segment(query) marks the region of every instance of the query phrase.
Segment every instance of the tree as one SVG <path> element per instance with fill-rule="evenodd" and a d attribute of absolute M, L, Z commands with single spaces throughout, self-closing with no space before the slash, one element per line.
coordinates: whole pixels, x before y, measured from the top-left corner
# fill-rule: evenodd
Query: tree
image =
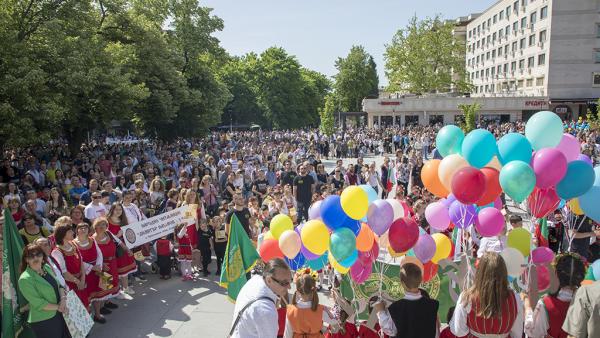
<path fill-rule="evenodd" d="M 462 104 L 457 107 L 463 111 L 464 117 L 464 121 L 461 125 L 461 127 L 465 133 L 467 133 L 475 129 L 476 129 L 476 116 L 477 112 L 481 109 L 481 105 L 477 102 L 471 104 Z"/>
<path fill-rule="evenodd" d="M 444 21 L 438 16 L 421 20 L 414 16 L 406 27 L 397 31 L 390 44 L 386 46 L 384 57 L 386 62 L 385 69 L 389 82 L 388 91 L 404 91 L 418 94 L 434 92 L 447 92 L 452 89 L 462 92 L 468 91 L 470 87 L 465 68 L 465 43 L 457 39 L 453 34 L 454 26 L 452 22 Z"/>
<path fill-rule="evenodd" d="M 362 101 L 366 96 L 378 94 L 378 77 L 375 63 L 371 55 L 366 52 L 362 46 L 353 46 L 346 58 L 338 58 L 335 64 L 338 73 L 334 76 L 335 82 L 334 87 L 340 109 L 344 111 L 362 111 Z"/>
<path fill-rule="evenodd" d="M 333 94 L 328 94 L 325 98 L 324 108 L 319 109 L 320 121 L 320 129 L 323 134 L 330 136 L 334 134 L 335 130 L 334 111 L 335 113 L 335 98 Z"/>

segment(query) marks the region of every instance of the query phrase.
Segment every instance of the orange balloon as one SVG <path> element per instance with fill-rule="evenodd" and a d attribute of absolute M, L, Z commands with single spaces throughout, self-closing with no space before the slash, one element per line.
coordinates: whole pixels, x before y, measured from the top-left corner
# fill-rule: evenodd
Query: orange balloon
<path fill-rule="evenodd" d="M 369 251 L 372 247 L 374 242 L 374 235 L 373 233 L 367 224 L 363 223 L 361 225 L 361 229 L 357 237 L 356 238 L 356 248 L 358 251 L 365 252 Z"/>
<path fill-rule="evenodd" d="M 441 160 L 437 159 L 433 159 L 426 162 L 423 166 L 421 172 L 421 178 L 424 185 L 427 190 L 436 196 L 442 198 L 448 196 L 449 192 L 444 186 L 440 180 L 438 174 L 438 170 Z"/>

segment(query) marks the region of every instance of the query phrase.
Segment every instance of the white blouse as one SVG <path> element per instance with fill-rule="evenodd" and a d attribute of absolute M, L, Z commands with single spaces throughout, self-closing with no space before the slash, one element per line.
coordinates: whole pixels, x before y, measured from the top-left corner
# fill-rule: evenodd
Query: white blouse
<path fill-rule="evenodd" d="M 334 325 L 338 325 L 337 320 L 329 312 L 326 307 L 323 312 L 322 318 L 323 322 L 331 326 Z M 291 338 L 295 335 L 292 327 L 290 323 L 286 318 L 285 328 L 283 338 Z M 310 301 L 306 302 L 298 299 L 296 306 L 299 308 L 304 309 L 311 308 L 312 302 Z"/>

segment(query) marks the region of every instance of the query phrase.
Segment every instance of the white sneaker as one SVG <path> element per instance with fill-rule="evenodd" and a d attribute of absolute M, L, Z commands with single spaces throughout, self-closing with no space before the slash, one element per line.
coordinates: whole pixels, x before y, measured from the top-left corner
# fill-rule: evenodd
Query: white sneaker
<path fill-rule="evenodd" d="M 123 300 L 128 298 L 125 292 L 125 290 L 121 290 L 116 297 L 116 298 L 121 299 Z"/>
<path fill-rule="evenodd" d="M 130 287 L 128 287 L 124 289 L 124 292 L 130 295 L 136 294 L 135 293 L 135 291 Z"/>

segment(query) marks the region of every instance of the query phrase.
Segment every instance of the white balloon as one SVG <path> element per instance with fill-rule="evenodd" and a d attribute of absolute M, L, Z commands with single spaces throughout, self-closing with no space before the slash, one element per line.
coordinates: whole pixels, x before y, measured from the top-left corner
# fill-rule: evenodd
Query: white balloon
<path fill-rule="evenodd" d="M 505 262 L 507 270 L 508 275 L 515 278 L 521 275 L 524 270 L 525 259 L 522 253 L 518 249 L 508 247 L 504 249 L 501 253 L 501 255 Z"/>
<path fill-rule="evenodd" d="M 299 234 L 292 230 L 285 230 L 281 235 L 279 239 L 279 245 L 280 249 L 284 255 L 290 259 L 292 259 L 296 257 L 300 251 L 301 247 L 301 240 Z"/>
<path fill-rule="evenodd" d="M 403 207 L 401 203 L 398 200 L 394 199 L 386 199 L 386 203 L 387 202 L 391 205 L 394 212 L 394 220 L 396 220 L 405 216 L 405 212 Z"/>

